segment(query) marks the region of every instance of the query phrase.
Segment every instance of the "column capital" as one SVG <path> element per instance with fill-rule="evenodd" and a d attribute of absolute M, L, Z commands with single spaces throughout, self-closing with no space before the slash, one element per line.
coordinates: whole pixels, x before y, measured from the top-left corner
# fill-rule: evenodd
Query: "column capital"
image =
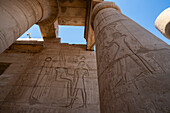
<path fill-rule="evenodd" d="M 102 9 L 109 8 L 113 8 L 121 12 L 120 8 L 113 2 L 110 2 L 104 1 L 102 2 L 101 2 L 97 4 L 94 6 L 93 11 L 91 17 L 91 24 L 93 27 L 93 23 L 94 19 L 98 12 L 102 10 Z"/>
<path fill-rule="evenodd" d="M 157 17 L 157 18 L 155 22 L 155 26 L 166 38 L 170 39 L 170 7 L 166 9 Z"/>
<path fill-rule="evenodd" d="M 43 11 L 43 15 L 41 19 L 42 20 L 39 20 L 37 24 L 39 25 L 44 24 L 49 24 L 53 23 L 57 20 L 59 12 L 59 5 L 57 0 L 37 0 L 41 6 L 41 7 Z"/>

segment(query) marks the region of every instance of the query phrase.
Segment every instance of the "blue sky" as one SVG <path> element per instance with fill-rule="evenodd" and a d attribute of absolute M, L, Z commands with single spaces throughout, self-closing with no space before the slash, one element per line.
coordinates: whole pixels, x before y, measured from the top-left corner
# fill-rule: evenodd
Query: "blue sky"
<path fill-rule="evenodd" d="M 155 28 L 154 23 L 155 20 L 160 13 L 167 8 L 170 7 L 170 0 L 104 0 L 106 1 L 110 1 L 114 2 L 119 6 L 122 11 L 122 13 L 130 18 L 152 33 L 170 45 L 170 40 L 166 38 Z M 86 44 L 86 42 L 84 38 L 84 27 L 76 26 L 59 26 L 59 37 L 61 37 L 61 41 L 62 43 L 79 44 Z M 25 38 L 28 36 L 26 35 L 29 31 L 31 33 L 31 37 L 34 38 L 40 38 L 42 37 L 38 26 L 36 25 L 35 25 L 32 27 L 21 36 L 21 38 Z"/>

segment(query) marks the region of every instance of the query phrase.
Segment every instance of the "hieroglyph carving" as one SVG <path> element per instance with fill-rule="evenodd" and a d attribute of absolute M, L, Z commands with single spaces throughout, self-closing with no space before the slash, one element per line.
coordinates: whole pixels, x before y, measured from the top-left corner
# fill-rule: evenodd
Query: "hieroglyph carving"
<path fill-rule="evenodd" d="M 154 65 L 150 63 L 143 57 L 146 57 L 140 54 L 140 53 L 145 50 L 148 51 L 155 51 L 153 50 L 148 50 L 147 48 L 143 47 L 141 43 L 134 37 L 130 37 L 125 34 L 119 32 L 116 28 L 117 26 L 118 28 L 118 23 L 116 22 L 113 23 L 108 26 L 104 28 L 106 29 L 101 31 L 97 37 L 98 37 L 96 41 L 98 41 L 97 44 L 98 42 L 97 48 L 101 51 L 98 51 L 100 56 L 99 55 L 99 59 L 100 61 L 98 62 L 99 70 L 101 66 L 104 69 L 109 69 L 105 67 L 111 67 L 107 65 L 111 65 L 115 66 L 116 64 L 117 72 L 118 73 L 123 73 L 124 77 L 123 78 L 127 81 L 128 81 L 126 76 L 127 68 L 127 59 L 130 60 L 131 60 L 143 71 L 139 71 L 137 75 L 140 75 L 145 72 L 153 74 L 154 72 L 158 71 L 165 72 L 164 70 L 158 62 L 152 57 L 148 57 L 150 62 L 154 63 Z M 105 30 L 109 30 L 111 31 L 110 33 L 112 34 L 104 34 L 106 33 Z M 115 38 L 108 38 L 107 35 L 110 35 Z M 101 72 L 98 74 L 101 76 L 104 72 L 105 70 Z M 104 63 L 105 65 L 100 65 Z M 128 43 L 130 42 L 131 44 Z M 134 47 L 131 47 L 132 46 Z"/>
<path fill-rule="evenodd" d="M 99 89 L 101 98 L 100 100 L 102 104 L 100 105 L 104 108 L 109 108 L 107 112 L 115 111 L 116 112 L 123 108 L 119 105 L 126 106 L 130 106 L 136 103 L 141 103 L 138 99 L 142 93 L 146 90 L 148 92 L 153 90 L 156 92 L 160 90 L 155 88 L 151 88 L 154 87 L 151 81 L 158 83 L 161 82 L 153 77 L 166 75 L 166 70 L 158 60 L 158 57 L 154 54 L 160 50 L 165 52 L 168 51 L 168 48 L 152 49 L 144 47 L 136 37 L 129 33 L 128 33 L 127 29 L 119 30 L 122 28 L 127 28 L 119 21 L 115 21 L 104 27 L 99 29 L 101 30 L 96 32 L 96 41 L 97 61 L 100 90 Z M 150 104 L 151 98 L 150 101 L 145 103 L 143 108 L 149 111 L 146 112 L 150 112 L 150 108 L 148 106 L 152 107 L 154 110 L 159 108 L 154 107 L 154 103 L 158 100 L 153 100 L 156 101 Z M 155 97 L 150 95 L 153 93 L 148 94 L 148 96 Z M 138 111 L 138 108 L 132 110 Z M 140 93 L 141 88 L 143 90 Z M 162 75 L 157 75 L 160 73 Z M 103 109 L 102 113 L 103 111 L 107 109 Z M 166 86 L 166 82 L 164 85 Z M 133 97 L 131 95 L 132 93 Z"/>
<path fill-rule="evenodd" d="M 71 109 L 76 99 L 78 99 L 77 95 L 79 91 L 80 93 L 81 91 L 82 96 L 81 94 L 82 98 L 81 96 L 83 102 L 81 106 L 78 107 L 87 107 L 86 102 L 87 104 L 87 97 L 85 83 L 84 78 L 85 80 L 85 76 L 89 76 L 88 69 L 85 68 L 85 62 L 83 61 L 80 62 L 79 62 L 78 66 L 75 70 L 74 68 L 74 73 L 73 75 L 69 75 L 68 70 L 69 70 L 68 68 L 64 68 L 60 67 L 55 68 L 56 70 L 56 78 L 55 80 L 59 82 L 59 81 L 63 81 L 63 79 L 66 83 L 67 81 L 67 100 L 70 100 L 68 101 L 67 101 L 67 105 L 64 106 L 67 107 L 71 107 Z"/>
<path fill-rule="evenodd" d="M 38 104 L 42 103 L 41 100 L 41 98 L 47 97 L 49 95 L 50 91 L 50 89 L 49 89 L 54 82 L 62 82 L 64 85 L 63 90 L 64 91 L 59 93 L 67 93 L 66 94 L 66 97 L 60 98 L 58 99 L 60 100 L 64 98 L 67 100 L 64 106 L 63 104 L 61 107 L 68 107 L 72 108 L 76 100 L 81 101 L 83 101 L 82 102 L 79 107 L 87 107 L 87 95 L 85 81 L 85 77 L 87 77 L 89 76 L 88 67 L 84 60 L 85 60 L 85 57 L 83 56 L 76 56 L 72 58 L 69 58 L 72 60 L 68 62 L 74 63 L 73 62 L 77 64 L 77 66 L 75 67 L 66 67 L 68 66 L 62 67 L 67 64 L 65 63 L 67 62 L 65 56 L 58 56 L 61 58 L 58 58 L 60 62 L 58 67 L 53 66 L 53 61 L 58 61 L 50 57 L 45 58 L 45 59 L 39 73 L 34 85 L 33 85 L 29 99 L 30 105 Z M 78 97 L 77 93 L 81 93 L 81 97 Z M 69 73 L 70 70 L 73 73 Z M 65 88 L 66 90 L 66 92 L 65 92 Z M 64 60 L 65 62 L 62 61 Z"/>

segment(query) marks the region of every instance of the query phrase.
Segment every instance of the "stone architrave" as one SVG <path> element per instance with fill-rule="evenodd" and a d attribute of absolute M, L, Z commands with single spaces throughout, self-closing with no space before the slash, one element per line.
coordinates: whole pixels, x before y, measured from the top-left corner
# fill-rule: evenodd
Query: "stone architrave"
<path fill-rule="evenodd" d="M 152 34 L 130 19 L 122 14 L 119 8 L 112 2 L 103 2 L 96 5 L 93 10 L 92 21 L 92 25 L 94 29 L 94 32 L 96 44 L 97 69 L 98 73 L 99 85 L 100 101 L 101 113 L 168 113 L 170 110 L 170 52 L 170 47 L 165 43 Z"/>

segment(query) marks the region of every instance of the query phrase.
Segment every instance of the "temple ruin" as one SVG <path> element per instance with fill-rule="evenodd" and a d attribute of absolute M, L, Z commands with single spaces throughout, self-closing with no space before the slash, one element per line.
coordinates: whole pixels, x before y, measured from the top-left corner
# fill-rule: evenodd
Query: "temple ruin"
<path fill-rule="evenodd" d="M 113 2 L 106 2 L 102 0 L 0 0 L 0 87 L 0 113 L 170 113 L 170 46 L 165 43 L 145 29 L 126 16 L 122 14 L 121 9 Z M 58 35 L 58 25 L 85 26 L 84 37 L 87 43 L 86 45 L 78 44 L 70 44 L 62 43 Z M 167 8 L 156 20 L 155 25 L 164 36 L 170 38 L 170 8 Z M 34 24 L 39 25 L 44 41 L 32 40 L 27 41 L 23 40 L 16 40 Z M 93 50 L 96 45 L 96 51 Z"/>

